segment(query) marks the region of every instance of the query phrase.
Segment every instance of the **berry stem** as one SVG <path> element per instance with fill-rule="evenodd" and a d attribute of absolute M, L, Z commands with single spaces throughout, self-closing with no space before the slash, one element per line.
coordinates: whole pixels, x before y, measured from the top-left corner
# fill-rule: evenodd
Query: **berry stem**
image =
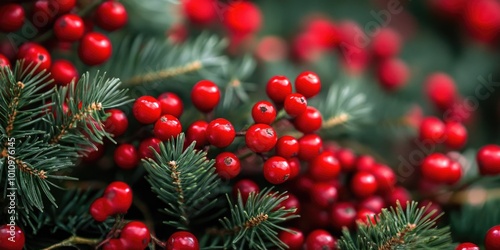
<path fill-rule="evenodd" d="M 100 243 L 102 239 L 85 238 L 74 235 L 60 242 L 43 249 L 44 250 L 50 250 L 64 247 L 68 247 L 71 246 L 76 247 L 76 245 L 85 245 L 94 246 Z"/>
<path fill-rule="evenodd" d="M 238 136 L 245 136 L 246 135 L 246 131 L 238 131 L 238 133 L 237 131 L 235 135 Z"/>
<path fill-rule="evenodd" d="M 162 249 L 165 249 L 166 248 L 166 244 L 157 238 L 156 237 L 156 236 L 152 234 L 150 235 L 152 240 L 152 241 Z"/>

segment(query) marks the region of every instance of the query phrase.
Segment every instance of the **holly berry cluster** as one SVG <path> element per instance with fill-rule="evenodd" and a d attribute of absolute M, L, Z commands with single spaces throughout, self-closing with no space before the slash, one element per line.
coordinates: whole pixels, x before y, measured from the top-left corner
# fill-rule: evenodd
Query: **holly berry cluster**
<path fill-rule="evenodd" d="M 496 226 L 491 227 L 487 232 L 485 236 L 484 245 L 486 250 L 493 250 L 500 249 L 500 225 L 496 225 Z M 479 246 L 473 243 L 467 242 L 465 242 L 460 244 L 454 249 L 457 250 L 480 250 Z"/>

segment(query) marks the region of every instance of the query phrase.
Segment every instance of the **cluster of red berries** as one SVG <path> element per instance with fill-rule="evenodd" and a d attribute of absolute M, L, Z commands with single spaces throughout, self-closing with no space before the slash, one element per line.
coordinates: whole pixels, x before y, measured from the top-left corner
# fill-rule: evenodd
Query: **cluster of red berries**
<path fill-rule="evenodd" d="M 500 249 L 500 225 L 496 225 L 489 229 L 486 234 L 484 241 L 484 246 L 486 250 L 495 250 Z M 465 242 L 460 244 L 454 249 L 457 250 L 480 250 L 479 246 L 473 243 L 467 242 Z"/>
<path fill-rule="evenodd" d="M 119 237 L 110 239 L 103 245 L 102 250 L 141 250 L 146 249 L 151 239 L 151 235 L 149 230 L 147 226 L 143 222 L 137 221 L 131 221 L 124 225 L 120 232 Z"/>
<path fill-rule="evenodd" d="M 126 182 L 116 181 L 109 184 L 105 190 L 103 196 L 97 199 L 91 204 L 90 209 L 90 213 L 95 220 L 101 222 L 106 220 L 110 216 L 117 214 L 126 214 L 131 205 L 133 196 L 131 188 Z"/>
<path fill-rule="evenodd" d="M 465 146 L 468 137 L 466 128 L 460 122 L 450 121 L 445 123 L 436 117 L 430 116 L 423 119 L 420 125 L 419 134 L 419 138 L 422 143 L 428 144 L 432 146 L 443 144 L 450 149 L 457 150 L 461 149 Z"/>
<path fill-rule="evenodd" d="M 5 250 L 21 250 L 24 248 L 25 240 L 25 235 L 21 228 L 16 225 L 12 225 L 6 224 L 4 225 L 0 225 L 0 249 Z"/>

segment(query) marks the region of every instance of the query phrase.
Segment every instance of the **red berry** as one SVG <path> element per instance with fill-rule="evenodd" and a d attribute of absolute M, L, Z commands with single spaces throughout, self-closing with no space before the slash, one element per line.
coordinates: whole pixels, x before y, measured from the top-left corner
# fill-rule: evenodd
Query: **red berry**
<path fill-rule="evenodd" d="M 208 125 L 206 130 L 207 138 L 208 142 L 212 145 L 219 148 L 223 148 L 228 146 L 232 143 L 234 139 L 236 134 L 233 125 L 227 120 L 222 118 L 218 118 L 211 121 Z"/>
<path fill-rule="evenodd" d="M 169 115 L 162 115 L 156 122 L 154 126 L 153 133 L 155 137 L 163 141 L 170 140 L 170 139 L 175 138 L 182 132 L 182 127 L 180 122 L 175 116 Z"/>
<path fill-rule="evenodd" d="M 455 102 L 458 96 L 455 83 L 453 79 L 448 75 L 444 73 L 439 72 L 429 75 L 425 81 L 425 92 L 428 97 L 434 106 L 443 111 L 450 108 Z"/>
<path fill-rule="evenodd" d="M 351 190 L 357 197 L 361 197 L 361 198 L 370 196 L 374 194 L 377 190 L 377 188 L 378 188 L 376 179 L 374 175 L 368 172 L 360 171 L 355 174 L 352 179 L 350 185 Z"/>
<path fill-rule="evenodd" d="M 170 236 L 165 245 L 166 245 L 166 250 L 198 250 L 200 249 L 198 241 L 196 237 L 192 233 L 185 231 L 178 231 Z"/>
<path fill-rule="evenodd" d="M 307 107 L 307 101 L 305 97 L 301 94 L 297 93 L 292 93 L 286 97 L 284 104 L 284 108 L 288 115 L 289 115 L 293 117 L 300 115 L 306 111 Z"/>
<path fill-rule="evenodd" d="M 271 125 L 274 121 L 276 117 L 276 109 L 270 102 L 266 101 L 260 101 L 256 103 L 255 104 L 252 109 L 252 117 L 255 123 L 259 123 Z"/>
<path fill-rule="evenodd" d="M 439 183 L 446 183 L 449 181 L 450 167 L 452 163 L 450 159 L 446 156 L 440 153 L 433 153 L 425 158 L 421 165 L 422 176 L 427 179 Z"/>
<path fill-rule="evenodd" d="M 320 92 L 321 88 L 321 82 L 319 77 L 316 73 L 309 71 L 305 71 L 298 75 L 295 81 L 295 83 L 296 91 L 301 94 L 306 98 L 310 98 L 315 96 Z"/>
<path fill-rule="evenodd" d="M 244 1 L 240 2 L 234 2 L 228 6 L 224 14 L 223 23 L 228 30 L 229 31 L 234 34 L 247 35 L 256 32 L 260 28 L 262 20 L 262 15 L 259 8 L 252 2 L 247 2 Z"/>
<path fill-rule="evenodd" d="M 338 196 L 338 192 L 337 189 L 334 184 L 325 182 L 324 183 L 320 182 L 321 183 L 315 183 L 312 187 L 310 191 L 310 195 L 312 202 L 320 207 L 325 208 L 326 208 L 330 207 L 333 203 L 337 201 Z"/>
<path fill-rule="evenodd" d="M 206 131 L 208 124 L 206 121 L 201 120 L 193 122 L 187 129 L 186 134 L 186 144 L 189 145 L 194 141 L 196 141 L 195 147 L 196 149 L 200 149 L 209 143 L 208 142 L 206 132 Z"/>
<path fill-rule="evenodd" d="M 37 28 L 45 28 L 46 24 L 52 23 L 57 16 L 58 12 L 57 7 L 54 3 L 53 1 L 43 0 L 36 0 L 31 11 L 32 15 L 32 21 L 33 25 Z"/>
<path fill-rule="evenodd" d="M 478 0 L 474 1 L 467 1 L 464 11 L 462 14 L 465 22 L 465 26 L 466 30 L 470 33 L 472 37 L 480 41 L 487 42 L 492 42 L 498 37 L 498 33 L 500 30 L 500 5 L 497 1 L 491 0 Z"/>
<path fill-rule="evenodd" d="M 482 175 L 495 175 L 500 174 L 500 146 L 491 144 L 481 147 L 477 154 L 476 159 L 478 164 L 479 170 Z"/>
<path fill-rule="evenodd" d="M 113 208 L 115 213 L 125 214 L 131 206 L 133 197 L 131 188 L 126 182 L 116 181 L 109 184 L 105 190 L 103 197 L 109 200 L 111 205 Z"/>
<path fill-rule="evenodd" d="M 97 199 L 91 204 L 90 209 L 89 211 L 91 215 L 96 221 L 101 222 L 105 221 L 109 216 L 115 213 L 113 206 L 111 203 L 111 201 L 103 197 Z"/>
<path fill-rule="evenodd" d="M 245 134 L 245 141 L 248 148 L 256 153 L 260 153 L 267 152 L 273 149 L 276 144 L 277 140 L 277 136 L 275 130 L 271 126 L 264 124 L 254 124 L 248 128 Z"/>
<path fill-rule="evenodd" d="M 308 22 L 305 26 L 305 33 L 310 34 L 314 36 L 317 43 L 322 49 L 330 49 L 336 46 L 339 41 L 339 33 L 334 23 L 330 20 L 324 17 L 313 17 L 312 19 L 308 20 Z"/>
<path fill-rule="evenodd" d="M 389 167 L 385 165 L 380 164 L 376 164 L 374 168 L 370 171 L 375 177 L 377 184 L 378 190 L 383 193 L 388 193 L 393 189 L 396 184 L 397 180 L 397 178 L 393 170 Z"/>
<path fill-rule="evenodd" d="M 124 6 L 119 2 L 115 1 L 107 1 L 99 5 L 95 13 L 95 17 L 97 25 L 105 30 L 109 31 L 113 31 L 122 28 L 126 24 L 128 19 L 128 15 L 126 10 Z"/>
<path fill-rule="evenodd" d="M 309 161 L 313 159 L 320 154 L 321 150 L 322 150 L 323 144 L 321 137 L 315 134 L 308 134 L 310 135 L 305 135 L 300 138 L 299 137 L 298 143 L 299 141 L 299 151 L 298 155 L 299 159 L 306 161 Z"/>
<path fill-rule="evenodd" d="M 38 73 L 44 70 L 49 70 L 51 65 L 51 57 L 48 51 L 42 46 L 38 44 L 32 42 L 28 42 L 20 46 L 17 57 L 17 59 L 25 59 L 24 65 L 27 66 L 31 64 L 31 69 L 37 65 L 39 65 L 36 71 Z"/>
<path fill-rule="evenodd" d="M 480 248 L 476 245 L 472 243 L 468 242 L 464 242 L 466 243 L 461 243 L 454 249 L 457 250 L 480 250 Z"/>
<path fill-rule="evenodd" d="M 110 240 L 106 242 L 103 246 L 102 250 L 120 250 L 125 249 L 125 239 L 110 239 Z"/>
<path fill-rule="evenodd" d="M 157 138 L 151 137 L 141 141 L 139 145 L 139 155 L 141 159 L 145 159 L 149 158 L 153 159 L 155 158 L 154 154 L 153 149 L 158 152 L 160 151 L 160 147 L 159 145 L 161 142 L 161 140 Z M 151 147 L 153 148 L 152 150 Z"/>
<path fill-rule="evenodd" d="M 240 172 L 240 161 L 238 157 L 234 154 L 230 152 L 221 152 L 215 159 L 215 165 L 216 171 L 221 178 L 226 179 L 231 179 L 237 176 Z"/>
<path fill-rule="evenodd" d="M 451 161 L 448 171 L 448 176 L 447 181 L 446 183 L 450 185 L 457 184 L 455 183 L 459 182 L 462 176 L 462 168 L 459 162 L 453 161 Z"/>
<path fill-rule="evenodd" d="M 101 64 L 107 61 L 111 57 L 112 51 L 112 45 L 109 39 L 104 35 L 100 33 L 96 32 L 89 32 L 84 35 L 80 42 L 78 49 L 78 54 L 81 61 L 89 66 L 93 66 Z"/>
<path fill-rule="evenodd" d="M 289 179 L 291 180 L 295 178 L 300 174 L 301 168 L 300 161 L 298 158 L 294 157 L 292 158 L 288 158 L 287 160 L 290 167 L 290 175 Z"/>
<path fill-rule="evenodd" d="M 457 150 L 462 148 L 465 144 L 467 140 L 467 131 L 466 129 L 461 123 L 457 122 L 448 122 L 445 126 L 445 142 L 444 140 L 445 145 L 452 149 L 456 149 Z"/>
<path fill-rule="evenodd" d="M 422 142 L 431 144 L 432 145 L 439 144 L 445 141 L 445 138 L 446 128 L 443 122 L 437 118 L 435 117 L 427 117 L 422 120 L 422 121 L 420 125 L 419 133 L 419 137 Z"/>
<path fill-rule="evenodd" d="M 105 150 L 105 146 L 103 144 L 95 143 L 94 142 L 95 149 L 93 146 L 90 150 L 85 156 L 83 156 L 82 160 L 88 163 L 93 162 L 94 162 L 98 159 L 103 155 Z M 63 108 L 64 110 L 64 105 Z"/>
<path fill-rule="evenodd" d="M 331 234 L 326 231 L 321 229 L 318 229 L 313 231 L 307 236 L 305 246 L 305 250 L 316 250 L 320 249 L 325 250 L 332 250 L 336 249 L 336 240 Z"/>
<path fill-rule="evenodd" d="M 339 162 L 343 171 L 348 172 L 354 170 L 355 166 L 356 159 L 356 155 L 350 149 L 346 148 L 340 148 L 335 154 L 335 155 Z"/>
<path fill-rule="evenodd" d="M 278 236 L 279 239 L 286 245 L 287 245 L 289 250 L 302 250 L 302 246 L 304 242 L 304 236 L 302 232 L 295 228 L 288 228 L 294 232 L 295 233 L 290 233 L 286 231 L 281 231 Z"/>
<path fill-rule="evenodd" d="M 242 199 L 245 204 L 250 194 L 251 193 L 257 194 L 260 190 L 259 186 L 256 183 L 249 179 L 242 179 L 234 184 L 233 187 L 232 191 L 234 198 L 238 197 L 238 191 L 241 195 Z"/>
<path fill-rule="evenodd" d="M 299 141 L 292 136 L 286 135 L 279 138 L 276 144 L 276 155 L 280 156 L 287 159 L 293 157 L 297 156 L 297 155 L 299 151 Z"/>
<path fill-rule="evenodd" d="M 328 152 L 325 151 L 315 157 L 309 165 L 309 173 L 312 179 L 316 181 L 327 181 L 332 180 L 337 177 L 340 173 L 341 167 L 338 161 L 335 157 L 334 153 Z"/>
<path fill-rule="evenodd" d="M 419 203 L 419 207 L 424 208 L 425 206 L 426 210 L 423 215 L 425 216 L 430 215 L 429 219 L 437 220 L 439 215 L 440 216 L 443 212 L 443 210 L 439 204 L 435 202 L 433 202 L 429 200 L 424 200 L 420 202 Z"/>
<path fill-rule="evenodd" d="M 357 157 L 355 165 L 356 165 L 356 170 L 359 171 L 370 171 L 375 167 L 376 163 L 375 159 L 371 156 L 367 155 L 359 155 L 361 156 Z"/>
<path fill-rule="evenodd" d="M 113 134 L 114 137 L 117 137 L 123 135 L 126 131 L 128 127 L 128 119 L 126 115 L 122 110 L 116 109 L 110 109 L 105 112 L 109 114 L 109 117 L 105 120 L 104 125 L 105 131 L 109 133 Z"/>
<path fill-rule="evenodd" d="M 487 250 L 496 250 L 500 249 L 500 225 L 497 225 L 492 227 L 487 231 L 484 242 L 485 248 Z"/>
<path fill-rule="evenodd" d="M 368 220 L 370 220 L 372 225 L 375 225 L 376 223 L 375 216 L 376 218 L 376 213 L 370 210 L 366 209 L 361 209 L 357 211 L 356 221 L 359 223 L 367 225 L 370 225 Z"/>
<path fill-rule="evenodd" d="M 77 0 L 48 0 L 49 2 L 49 6 L 51 6 L 51 8 L 57 9 L 57 13 L 60 14 L 64 14 L 71 11 L 75 6 Z"/>
<path fill-rule="evenodd" d="M 10 67 L 11 66 L 10 63 L 9 59 L 4 55 L 2 54 L 0 54 L 0 68 L 6 67 Z"/>
<path fill-rule="evenodd" d="M 0 7 L 0 32 L 13 32 L 19 30 L 23 26 L 25 19 L 25 12 L 22 6 L 19 4 L 10 3 L 12 4 L 6 4 Z"/>
<path fill-rule="evenodd" d="M 132 109 L 134 117 L 141 123 L 146 124 L 150 124 L 155 122 L 159 119 L 161 115 L 161 111 L 160 102 L 152 96 L 140 96 L 135 102 Z"/>
<path fill-rule="evenodd" d="M 139 163 L 139 155 L 136 148 L 133 145 L 129 144 L 123 144 L 119 146 L 115 149 L 114 156 L 114 161 L 120 168 L 125 169 L 132 169 L 136 167 Z"/>
<path fill-rule="evenodd" d="M 346 227 L 350 229 L 354 228 L 356 218 L 357 214 L 355 207 L 352 203 L 348 202 L 338 202 L 333 205 L 331 212 L 331 216 L 333 224 L 334 229 L 341 231 L 343 227 Z"/>
<path fill-rule="evenodd" d="M 395 187 L 390 194 L 386 195 L 385 199 L 388 206 L 389 207 L 396 207 L 398 202 L 404 210 L 407 206 L 407 202 L 412 200 L 411 193 L 403 187 Z"/>
<path fill-rule="evenodd" d="M 273 184 L 280 184 L 284 182 L 289 178 L 290 174 L 290 168 L 286 159 L 278 156 L 273 156 L 264 162 L 263 172 L 264 174 L 265 179 L 269 182 Z"/>
<path fill-rule="evenodd" d="M 384 59 L 389 58 L 396 56 L 400 52 L 401 46 L 401 38 L 399 34 L 394 30 L 390 28 L 380 28 L 374 35 L 372 41 L 371 46 L 374 56 L 380 59 Z"/>
<path fill-rule="evenodd" d="M 282 207 L 284 207 L 285 210 L 294 209 L 295 209 L 295 212 L 290 214 L 299 214 L 300 210 L 300 202 L 298 198 L 294 195 L 290 193 L 287 193 L 288 198 L 284 199 L 277 207 L 276 209 L 278 209 Z"/>
<path fill-rule="evenodd" d="M 146 225 L 142 222 L 138 221 L 131 221 L 126 224 L 121 230 L 120 237 L 125 244 L 127 249 L 146 249 L 151 239 L 150 231 Z"/>
<path fill-rule="evenodd" d="M 78 72 L 76 68 L 70 61 L 62 59 L 54 61 L 54 62 L 51 67 L 50 72 L 54 80 L 54 83 L 60 86 L 65 86 L 69 84 L 73 81 L 77 81 L 78 79 Z"/>
<path fill-rule="evenodd" d="M 3 250 L 21 250 L 24 248 L 25 240 L 25 235 L 21 228 L 15 225 L 12 225 L 6 224 L 1 226 L 0 227 L 0 248 Z"/>
<path fill-rule="evenodd" d="M 394 91 L 401 88 L 405 85 L 409 78 L 410 71 L 406 63 L 399 59 L 391 58 L 392 59 L 387 59 L 381 62 L 378 66 L 377 70 L 377 74 L 379 82 L 383 88 L 389 91 Z"/>
<path fill-rule="evenodd" d="M 181 99 L 176 94 L 169 92 L 167 92 L 162 94 L 157 98 L 160 103 L 161 109 L 161 114 L 163 115 L 167 114 L 180 118 L 183 112 L 183 103 Z"/>
<path fill-rule="evenodd" d="M 55 23 L 53 28 L 55 36 L 61 41 L 72 42 L 79 40 L 83 35 L 85 30 L 84 23 L 80 16 L 73 14 L 65 14 L 57 19 Z"/>
<path fill-rule="evenodd" d="M 206 113 L 211 112 L 218 104 L 220 100 L 220 90 L 216 84 L 208 80 L 202 80 L 197 83 L 193 86 L 191 93 L 191 100 L 194 106 L 200 111 Z"/>
<path fill-rule="evenodd" d="M 371 196 L 362 200 L 358 205 L 358 209 L 367 209 L 375 213 L 380 213 L 385 206 L 385 202 L 383 198 L 379 196 Z"/>
<path fill-rule="evenodd" d="M 217 8 L 218 4 L 216 0 L 181 0 L 182 7 L 184 14 L 190 22 L 199 25 L 207 25 L 213 22 L 217 17 L 217 11 L 216 6 Z"/>
<path fill-rule="evenodd" d="M 308 106 L 305 112 L 298 116 L 294 118 L 293 123 L 295 128 L 301 132 L 307 134 L 312 133 L 320 129 L 322 124 L 322 116 L 320 112 L 315 108 L 311 106 Z"/>
<path fill-rule="evenodd" d="M 283 103 L 288 95 L 292 93 L 292 85 L 289 80 L 289 79 L 284 76 L 274 76 L 267 82 L 266 89 L 266 93 L 269 98 L 274 102 L 278 104 L 279 104 Z"/>

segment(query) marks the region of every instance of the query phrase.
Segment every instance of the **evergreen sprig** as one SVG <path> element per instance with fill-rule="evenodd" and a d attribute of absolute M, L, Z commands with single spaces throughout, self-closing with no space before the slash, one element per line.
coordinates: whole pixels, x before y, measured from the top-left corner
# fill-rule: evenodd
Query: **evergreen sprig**
<path fill-rule="evenodd" d="M 450 231 L 449 227 L 437 228 L 436 221 L 443 215 L 432 217 L 437 210 L 428 211 L 430 205 L 423 207 L 419 207 L 417 202 L 408 202 L 406 209 L 402 208 L 401 204 L 398 203 L 396 208 L 383 209 L 374 225 L 368 218 L 369 224 L 358 224 L 358 231 L 354 236 L 346 229 L 343 230 L 343 235 L 338 242 L 338 248 L 344 250 L 367 250 L 376 249 L 381 250 L 402 249 L 451 249 L 452 244 Z"/>
<path fill-rule="evenodd" d="M 200 151 L 194 149 L 195 143 L 193 143 L 184 150 L 184 145 L 185 141 L 184 134 L 180 134 L 177 138 L 169 140 L 168 142 L 160 144 L 160 153 L 154 151 L 155 155 L 155 159 L 148 158 L 147 160 L 143 160 L 144 166 L 148 174 L 146 178 L 151 185 L 152 191 L 158 195 L 158 198 L 164 202 L 166 206 L 162 211 L 176 219 L 163 222 L 179 229 L 187 230 L 196 218 L 200 219 L 207 216 L 207 211 L 214 206 L 217 201 L 216 196 L 221 185 L 221 179 L 215 172 L 214 161 L 207 158 L 206 152 Z"/>

